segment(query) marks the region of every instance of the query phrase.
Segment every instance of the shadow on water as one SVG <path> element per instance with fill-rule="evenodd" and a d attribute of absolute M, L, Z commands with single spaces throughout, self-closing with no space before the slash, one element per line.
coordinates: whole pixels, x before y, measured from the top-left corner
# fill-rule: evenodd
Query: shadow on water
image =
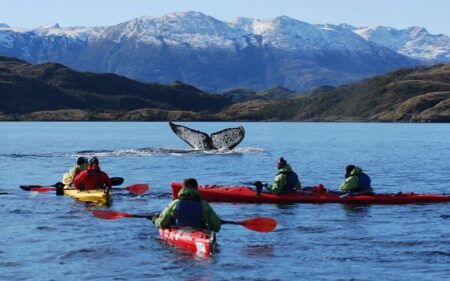
<path fill-rule="evenodd" d="M 353 215 L 357 214 L 361 215 L 368 214 L 369 208 L 370 210 L 371 205 L 352 204 L 342 204 L 342 209 L 345 211 L 347 215 Z"/>
<path fill-rule="evenodd" d="M 284 210 L 290 210 L 295 208 L 296 206 L 296 204 L 294 203 L 284 203 L 282 204 L 276 204 L 277 209 Z"/>

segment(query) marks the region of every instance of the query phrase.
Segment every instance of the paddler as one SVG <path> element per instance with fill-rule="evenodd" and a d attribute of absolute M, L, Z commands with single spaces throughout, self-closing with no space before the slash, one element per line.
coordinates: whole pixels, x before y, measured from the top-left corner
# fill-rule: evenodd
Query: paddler
<path fill-rule="evenodd" d="M 75 188 L 82 190 L 101 189 L 111 189 L 112 185 L 111 181 L 108 175 L 104 172 L 100 170 L 99 161 L 97 157 L 92 157 L 89 161 L 89 165 L 87 170 L 81 171 L 75 178 L 74 182 Z"/>
<path fill-rule="evenodd" d="M 294 192 L 301 190 L 301 184 L 298 176 L 292 169 L 285 159 L 283 157 L 279 158 L 277 165 L 278 172 L 274 179 L 273 185 L 264 185 L 271 193 L 276 194 L 280 194 Z M 260 194 L 263 186 L 263 182 L 258 181 L 254 183 L 257 188 L 257 195 Z"/>
<path fill-rule="evenodd" d="M 69 172 L 64 174 L 63 177 L 63 181 L 64 185 L 66 188 L 72 186 L 75 178 L 79 173 L 85 170 L 87 170 L 88 163 L 88 159 L 84 157 L 78 157 L 76 163 L 69 171 Z"/>
<path fill-rule="evenodd" d="M 345 180 L 340 186 L 340 191 L 344 193 L 357 194 L 372 194 L 373 190 L 371 187 L 371 179 L 367 174 L 363 173 L 362 169 L 353 165 L 349 165 L 346 167 Z"/>
<path fill-rule="evenodd" d="M 184 226 L 208 229 L 216 232 L 220 231 L 221 226 L 221 222 L 218 216 L 210 206 L 207 201 L 201 199 L 198 189 L 198 183 L 196 179 L 192 178 L 184 179 L 183 187 L 178 194 L 178 198 L 170 203 L 159 216 L 152 217 L 152 220 L 158 228 L 166 228 L 172 226 Z"/>

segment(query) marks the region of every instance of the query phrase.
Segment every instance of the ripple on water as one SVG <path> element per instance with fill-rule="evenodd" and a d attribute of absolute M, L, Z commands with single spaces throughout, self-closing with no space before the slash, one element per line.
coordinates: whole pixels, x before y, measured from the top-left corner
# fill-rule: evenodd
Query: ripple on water
<path fill-rule="evenodd" d="M 38 226 L 37 225 L 36 230 L 48 231 L 52 231 L 56 230 L 56 228 L 48 226 Z"/>
<path fill-rule="evenodd" d="M 419 204 L 399 206 L 356 206 L 336 204 L 211 204 L 222 219 L 239 220 L 260 216 L 277 218 L 278 226 L 272 233 L 257 233 L 240 226 L 224 225 L 218 236 L 220 245 L 216 254 L 206 259 L 173 247 L 158 239 L 157 231 L 148 220 L 128 219 L 109 221 L 96 219 L 90 212 L 92 208 L 65 197 L 57 198 L 51 194 L 23 192 L 16 186 L 29 183 L 55 183 L 73 163 L 78 153 L 86 156 L 101 155 L 102 168 L 110 174 L 125 176 L 127 183 L 148 182 L 152 185 L 149 193 L 136 198 L 125 193 L 116 194 L 112 209 L 132 213 L 159 211 L 171 201 L 170 182 L 194 176 L 202 183 L 236 184 L 242 181 L 261 179 L 271 181 L 276 171 L 276 158 L 285 156 L 304 182 L 315 184 L 322 182 L 328 187 L 337 188 L 342 180 L 342 171 L 348 162 L 358 162 L 371 176 L 378 192 L 396 192 L 437 193 L 448 192 L 448 177 L 450 153 L 450 141 L 442 136 L 450 134 L 450 126 L 435 124 L 246 123 L 247 136 L 243 146 L 231 151 L 198 151 L 190 149 L 170 149 L 180 140 L 173 141 L 173 134 L 167 134 L 167 124 L 149 122 L 129 123 L 110 122 L 62 123 L 55 122 L 11 123 L 0 123 L 0 133 L 10 126 L 10 133 L 0 138 L 0 192 L 14 192 L 14 196 L 6 195 L 0 198 L 0 254 L 0 280 L 9 280 L 289 280 L 394 280 L 398 281 L 421 280 L 448 281 L 450 259 L 449 204 Z M 187 147 L 184 143 L 179 142 L 180 147 Z"/>
<path fill-rule="evenodd" d="M 261 245 L 250 245 L 246 247 L 243 249 L 243 253 L 246 257 L 253 258 L 269 258 L 274 256 L 274 249 L 273 245 L 269 244 L 265 244 Z"/>
<path fill-rule="evenodd" d="M 202 155 L 219 155 L 248 154 L 252 154 L 264 152 L 264 149 L 253 147 L 237 147 L 231 150 L 224 149 L 222 150 L 208 150 L 186 149 L 164 148 L 145 148 L 131 149 L 109 150 L 85 150 L 76 152 L 72 156 L 78 157 L 79 156 L 91 157 L 96 156 L 96 157 L 133 156 L 143 156 L 166 155 L 172 155 L 177 156 L 193 154 Z"/>
<path fill-rule="evenodd" d="M 78 250 L 72 250 L 60 255 L 59 260 L 63 261 L 67 261 L 81 258 L 85 258 L 94 259 L 97 257 L 112 256 L 124 254 L 124 251 L 121 250 L 116 248 L 113 248 L 106 246 L 102 247 L 88 248 L 76 249 Z"/>

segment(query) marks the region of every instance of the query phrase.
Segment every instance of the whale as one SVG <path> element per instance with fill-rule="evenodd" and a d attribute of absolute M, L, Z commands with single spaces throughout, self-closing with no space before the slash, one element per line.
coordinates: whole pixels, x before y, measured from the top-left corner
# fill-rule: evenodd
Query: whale
<path fill-rule="evenodd" d="M 209 150 L 228 149 L 230 150 L 237 146 L 244 138 L 245 134 L 245 130 L 242 126 L 235 128 L 227 128 L 209 135 L 203 132 L 186 127 L 187 126 L 178 125 L 172 122 L 169 122 L 169 126 L 176 135 L 192 147 L 192 148 L 200 150 Z"/>

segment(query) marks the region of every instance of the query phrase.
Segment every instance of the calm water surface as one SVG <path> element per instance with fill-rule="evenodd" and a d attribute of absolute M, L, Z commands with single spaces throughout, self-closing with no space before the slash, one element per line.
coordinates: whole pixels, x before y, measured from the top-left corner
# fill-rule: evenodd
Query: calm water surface
<path fill-rule="evenodd" d="M 53 193 L 37 194 L 22 191 L 17 187 L 22 184 L 52 184 L 60 180 L 79 155 L 98 155 L 102 168 L 112 176 L 123 176 L 128 184 L 147 182 L 151 185 L 150 194 L 134 198 L 125 193 L 116 193 L 112 209 L 135 213 L 157 212 L 170 202 L 170 182 L 196 176 L 201 184 L 234 184 L 255 179 L 270 181 L 276 172 L 276 159 L 283 155 L 300 176 L 304 186 L 322 183 L 329 188 L 337 188 L 342 180 L 345 166 L 351 163 L 359 165 L 371 176 L 377 192 L 409 191 L 427 193 L 450 193 L 450 125 L 442 124 L 287 123 L 183 123 L 188 126 L 210 133 L 229 127 L 243 125 L 246 130 L 246 138 L 234 151 L 206 153 L 192 150 L 172 133 L 167 123 L 104 123 L 66 123 L 0 122 L 0 191 L 9 193 L 0 196 L 0 280 L 287 280 L 293 279 L 312 280 L 450 280 L 450 204 L 420 204 L 401 206 L 350 206 L 335 204 L 255 205 L 214 203 L 213 207 L 224 220 L 239 220 L 259 216 L 275 217 L 280 223 L 274 232 L 266 234 L 252 232 L 240 226 L 224 225 L 218 236 L 219 252 L 209 259 L 199 258 L 171 247 L 159 241 L 157 231 L 150 221 L 144 219 L 98 220 L 89 213 L 92 208 L 66 197 L 56 197 Z"/>

